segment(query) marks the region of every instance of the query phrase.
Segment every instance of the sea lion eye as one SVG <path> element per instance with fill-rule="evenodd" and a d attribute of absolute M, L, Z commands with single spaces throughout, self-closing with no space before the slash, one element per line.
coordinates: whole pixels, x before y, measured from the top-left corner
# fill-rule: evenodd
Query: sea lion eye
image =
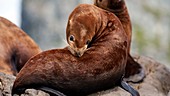
<path fill-rule="evenodd" d="M 91 40 L 87 40 L 86 45 L 89 45 L 90 41 Z"/>
<path fill-rule="evenodd" d="M 74 41 L 74 36 L 72 34 L 69 39 L 71 40 L 69 41 Z"/>

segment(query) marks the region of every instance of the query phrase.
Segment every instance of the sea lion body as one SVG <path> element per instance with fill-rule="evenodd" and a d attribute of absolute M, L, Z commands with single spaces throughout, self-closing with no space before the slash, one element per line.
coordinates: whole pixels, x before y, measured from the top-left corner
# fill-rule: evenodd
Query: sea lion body
<path fill-rule="evenodd" d="M 124 75 L 128 52 L 127 44 L 128 40 L 127 41 L 127 36 L 118 18 L 113 14 L 107 11 L 101 9 L 93 5 L 86 4 L 82 4 L 77 7 L 74 10 L 70 15 L 69 20 L 73 18 L 79 18 L 73 15 L 78 15 L 83 19 L 81 20 L 77 19 L 73 22 L 80 22 L 85 25 L 87 30 L 91 31 L 90 34 L 92 33 L 95 34 L 92 39 L 90 46 L 86 52 L 80 58 L 75 56 L 71 54 L 67 47 L 63 49 L 56 49 L 43 52 L 33 57 L 29 60 L 18 74 L 16 79 L 12 90 L 13 94 L 23 92 L 27 88 L 35 88 L 39 89 L 43 86 L 57 90 L 69 96 L 79 96 L 86 95 L 90 93 L 102 90 L 113 87 L 119 85 L 122 80 L 123 75 Z M 67 31 L 75 31 L 82 27 L 78 24 L 76 28 L 74 27 L 70 27 L 72 23 L 68 23 Z"/>
<path fill-rule="evenodd" d="M 37 54 L 41 51 L 40 49 L 34 41 L 25 33 L 15 25 L 13 23 L 2 17 L 0 17 L 0 72 L 4 72 L 3 73 L 16 75 L 18 72 L 24 65 L 28 59 L 30 59 L 33 55 Z"/>
<path fill-rule="evenodd" d="M 140 64 L 135 61 L 130 54 L 130 49 L 132 34 L 132 27 L 130 18 L 127 7 L 126 8 L 125 0 L 94 0 L 94 5 L 95 5 L 101 8 L 109 11 L 113 13 L 118 17 L 121 22 L 121 23 L 128 38 L 128 57 L 126 67 L 125 77 L 129 79 L 125 79 L 128 81 L 133 82 L 139 82 L 143 80 L 145 76 L 144 70 L 143 69 Z"/>

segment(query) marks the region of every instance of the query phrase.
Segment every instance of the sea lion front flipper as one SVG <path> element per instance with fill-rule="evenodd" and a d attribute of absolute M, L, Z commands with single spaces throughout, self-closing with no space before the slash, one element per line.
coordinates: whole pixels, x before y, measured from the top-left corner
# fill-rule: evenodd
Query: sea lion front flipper
<path fill-rule="evenodd" d="M 48 93 L 49 94 L 51 95 L 49 96 L 66 96 L 66 95 L 59 91 L 48 87 L 44 87 L 40 86 L 42 87 L 36 87 L 35 89 L 37 90 L 41 90 Z M 18 94 L 19 95 L 23 94 L 26 89 L 27 88 L 19 88 L 14 90 L 13 88 L 12 92 L 12 96 L 14 96 L 14 94 Z M 29 87 L 32 88 L 34 89 L 34 88 L 35 87 Z"/>
<path fill-rule="evenodd" d="M 130 54 L 128 54 L 128 57 L 126 66 L 125 71 L 126 69 L 125 73 L 125 77 L 124 80 L 128 82 L 134 82 L 135 83 L 143 81 L 144 77 L 145 79 L 145 74 L 144 70 L 140 64 L 134 60 Z"/>
<path fill-rule="evenodd" d="M 51 89 L 53 88 L 45 87 L 39 87 L 41 88 L 37 88 L 39 89 L 46 92 L 50 94 L 50 96 L 66 96 L 66 95 L 57 90 Z"/>
<path fill-rule="evenodd" d="M 129 84 L 122 80 L 121 83 L 120 87 L 127 91 L 128 92 L 133 96 L 140 96 L 139 92 L 137 91 L 129 85 Z"/>

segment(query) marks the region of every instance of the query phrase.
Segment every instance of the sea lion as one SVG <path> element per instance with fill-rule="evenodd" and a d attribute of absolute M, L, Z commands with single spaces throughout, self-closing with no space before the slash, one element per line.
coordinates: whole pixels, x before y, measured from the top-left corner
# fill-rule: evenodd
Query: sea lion
<path fill-rule="evenodd" d="M 130 54 L 130 49 L 132 33 L 132 27 L 130 17 L 124 0 L 94 0 L 94 5 L 95 5 L 101 8 L 109 11 L 114 13 L 119 19 L 120 20 L 123 27 L 127 35 L 129 43 L 128 44 L 128 58 L 126 66 L 126 70 L 125 77 L 129 79 L 125 79 L 128 81 L 135 82 L 139 82 L 143 80 L 145 76 L 144 70 L 143 69 L 140 64 L 135 61 L 134 60 Z M 131 78 L 128 78 L 129 77 Z"/>
<path fill-rule="evenodd" d="M 121 23 L 115 15 L 109 12 L 97 7 L 93 5 L 85 4 L 81 4 L 74 9 L 69 18 L 67 28 L 67 33 L 72 33 L 72 31 L 77 32 L 83 29 L 87 31 L 91 42 L 87 51 L 80 58 L 71 54 L 68 47 L 61 49 L 55 49 L 43 52 L 31 58 L 25 65 L 21 70 L 17 76 L 12 89 L 12 94 L 16 93 L 21 94 L 27 88 L 34 88 L 43 90 L 49 92 L 56 94 L 54 95 L 64 96 L 62 93 L 69 96 L 83 96 L 95 92 L 106 89 L 111 88 L 115 86 L 120 86 L 131 93 L 134 96 L 139 96 L 139 93 L 132 88 L 126 83 L 122 79 L 124 75 L 127 60 L 128 52 L 127 42 L 128 42 L 127 36 L 124 31 Z M 74 41 L 76 42 L 76 38 Z M 109 24 L 112 23 L 112 25 Z"/>
<path fill-rule="evenodd" d="M 13 23 L 2 17 L 0 17 L 0 72 L 4 72 L 3 73 L 16 75 L 18 72 L 24 65 L 29 58 L 34 55 L 39 53 L 41 51 L 39 47 L 37 45 L 28 35 L 15 25 Z"/>

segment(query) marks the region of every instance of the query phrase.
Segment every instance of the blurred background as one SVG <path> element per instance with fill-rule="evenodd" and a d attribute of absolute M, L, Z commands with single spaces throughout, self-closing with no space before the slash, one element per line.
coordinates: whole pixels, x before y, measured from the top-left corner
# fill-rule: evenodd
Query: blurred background
<path fill-rule="evenodd" d="M 66 40 L 65 31 L 68 18 L 69 15 L 76 6 L 81 3 L 93 3 L 93 0 L 38 0 L 0 0 L 0 15 L 8 19 L 24 30 L 29 35 L 34 39 L 43 50 L 58 48 L 62 48 L 67 45 Z M 170 11 L 170 0 L 126 0 L 129 11 L 131 18 L 133 30 L 132 39 L 131 54 L 137 54 L 147 56 L 153 58 L 158 61 L 170 67 Z"/>

